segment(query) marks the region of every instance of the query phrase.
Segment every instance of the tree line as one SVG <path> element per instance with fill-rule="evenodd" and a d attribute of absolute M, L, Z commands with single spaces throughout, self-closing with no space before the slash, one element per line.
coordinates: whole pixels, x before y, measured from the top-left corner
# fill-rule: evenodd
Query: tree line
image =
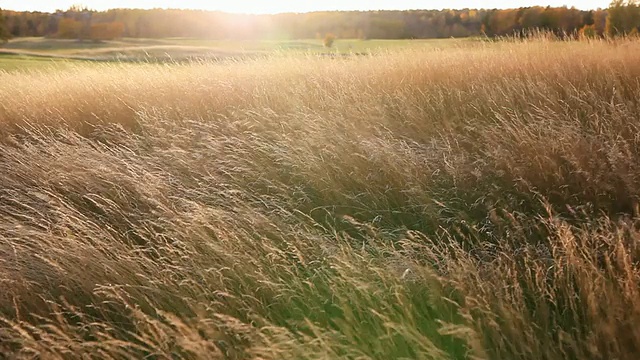
<path fill-rule="evenodd" d="M 415 10 L 407 11 L 364 11 L 293 13 L 270 15 L 241 15 L 210 11 L 165 9 L 116 9 L 105 11 L 93 11 L 85 8 L 75 7 L 53 13 L 5 11 L 0 12 L 0 40 L 15 37 L 43 37 L 74 39 L 108 40 L 122 37 L 145 38 L 184 37 L 216 39 L 302 39 L 323 37 L 327 34 L 340 38 L 381 39 L 413 39 L 511 35 L 539 29 L 565 36 L 585 35 L 590 36 L 599 36 L 637 33 L 640 27 L 640 0 L 614 0 L 608 9 L 586 10 L 564 7 L 542 7 L 538 6 L 514 9 Z"/>

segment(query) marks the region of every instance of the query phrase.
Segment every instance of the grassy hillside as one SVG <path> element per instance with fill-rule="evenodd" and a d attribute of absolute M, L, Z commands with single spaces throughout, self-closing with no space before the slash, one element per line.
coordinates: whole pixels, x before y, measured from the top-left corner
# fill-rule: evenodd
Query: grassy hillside
<path fill-rule="evenodd" d="M 202 359 L 634 359 L 640 350 L 640 257 L 639 208 L 640 46 L 634 43 L 536 41 L 473 45 L 439 50 L 415 48 L 362 57 L 333 59 L 283 54 L 243 62 L 160 65 L 80 64 L 54 72 L 0 73 L 0 351 L 9 357 L 53 359 L 97 358 Z"/>

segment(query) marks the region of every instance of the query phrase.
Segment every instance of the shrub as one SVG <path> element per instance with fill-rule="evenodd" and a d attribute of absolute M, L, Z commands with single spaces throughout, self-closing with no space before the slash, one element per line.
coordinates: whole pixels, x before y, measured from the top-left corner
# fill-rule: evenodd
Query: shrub
<path fill-rule="evenodd" d="M 327 48 L 331 48 L 333 45 L 336 39 L 335 35 L 328 33 L 330 34 L 326 34 L 323 40 L 323 45 Z"/>

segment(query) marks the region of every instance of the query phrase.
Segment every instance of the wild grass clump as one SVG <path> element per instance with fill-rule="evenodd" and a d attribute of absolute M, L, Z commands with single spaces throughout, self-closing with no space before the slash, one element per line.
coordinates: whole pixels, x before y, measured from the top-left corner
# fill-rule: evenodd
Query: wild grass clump
<path fill-rule="evenodd" d="M 417 49 L 364 57 L 338 59 L 292 56 L 219 64 L 77 66 L 67 71 L 0 74 L 0 352 L 10 358 L 293 359 L 634 359 L 640 351 L 640 264 L 639 181 L 640 49 L 635 43 L 529 41 L 479 44 L 439 51 Z"/>

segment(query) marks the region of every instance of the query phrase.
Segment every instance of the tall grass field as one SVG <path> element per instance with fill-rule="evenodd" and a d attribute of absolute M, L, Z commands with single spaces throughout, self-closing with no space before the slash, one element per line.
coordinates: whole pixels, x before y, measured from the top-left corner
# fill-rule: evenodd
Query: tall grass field
<path fill-rule="evenodd" d="M 281 53 L 254 60 L 160 64 L 74 63 L 52 70 L 0 72 L 0 358 L 15 359 L 612 359 L 636 359 L 640 353 L 640 66 L 640 44 L 633 41 L 553 41 L 541 38 L 526 41 L 472 42 L 443 49 L 414 47 L 362 56 L 327 57 Z"/>

